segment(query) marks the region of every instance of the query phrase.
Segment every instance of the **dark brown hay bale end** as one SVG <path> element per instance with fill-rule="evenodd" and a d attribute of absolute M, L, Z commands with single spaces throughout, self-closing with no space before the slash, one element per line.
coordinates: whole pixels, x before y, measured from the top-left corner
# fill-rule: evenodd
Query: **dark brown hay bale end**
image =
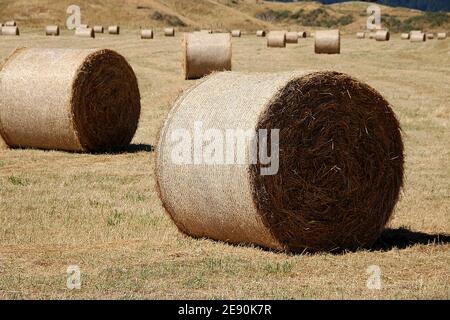
<path fill-rule="evenodd" d="M 286 47 L 286 32 L 284 31 L 270 31 L 267 36 L 267 47 L 280 47 L 282 48 Z"/>
<path fill-rule="evenodd" d="M 340 54 L 340 30 L 321 30 L 316 32 L 315 37 L 315 54 Z"/>
<path fill-rule="evenodd" d="M 151 29 L 142 29 L 141 32 L 141 39 L 153 39 L 154 35 L 153 30 Z"/>
<path fill-rule="evenodd" d="M 25 147 L 74 151 L 101 151 L 124 147 L 129 144 L 136 130 L 140 113 L 140 96 L 137 80 L 133 70 L 124 57 L 113 51 L 105 49 L 59 49 L 23 48 L 15 51 L 1 68 L 0 75 L 0 133 L 6 143 L 12 147 Z"/>
<path fill-rule="evenodd" d="M 265 37 L 266 35 L 266 34 L 265 30 L 257 30 L 256 32 L 256 36 L 259 37 Z"/>
<path fill-rule="evenodd" d="M 425 42 L 426 40 L 426 34 L 420 31 L 411 31 L 410 34 L 410 41 L 413 42 Z"/>
<path fill-rule="evenodd" d="M 214 34 L 198 33 L 189 33 L 184 35 L 182 46 L 183 46 L 183 71 L 184 79 L 197 79 L 202 77 L 215 71 L 231 71 L 232 51 L 231 37 L 229 33 L 218 33 Z"/>
<path fill-rule="evenodd" d="M 358 39 L 364 39 L 365 37 L 365 32 L 357 32 L 356 37 Z"/>
<path fill-rule="evenodd" d="M 46 36 L 58 36 L 60 35 L 60 31 L 59 26 L 55 25 L 49 25 L 51 26 L 46 26 L 45 31 Z"/>
<path fill-rule="evenodd" d="M 353 249 L 372 244 L 378 237 L 391 217 L 403 182 L 403 145 L 398 121 L 389 104 L 376 90 L 347 75 L 335 72 L 300 73 L 294 76 L 287 74 L 246 74 L 223 72 L 214 74 L 187 91 L 175 104 L 164 124 L 160 137 L 156 165 L 156 172 L 159 194 L 165 208 L 180 231 L 198 238 L 206 237 L 232 243 L 250 243 L 273 249 L 293 252 Z M 199 122 L 203 130 L 214 129 L 226 137 L 225 130 L 233 128 L 255 132 L 261 129 L 279 129 L 279 171 L 272 175 L 261 175 L 262 165 L 249 162 L 225 165 L 188 162 L 182 165 L 173 161 L 174 133 L 180 129 L 192 138 Z M 188 144 L 182 143 L 183 149 L 186 145 L 192 156 L 196 143 Z"/>
<path fill-rule="evenodd" d="M 171 27 L 167 27 L 169 28 L 165 28 L 164 31 L 164 35 L 167 37 L 174 37 L 175 35 L 175 29 Z"/>
<path fill-rule="evenodd" d="M 114 35 L 119 35 L 120 33 L 120 26 L 116 25 L 112 26 L 109 26 L 108 29 L 108 33 Z"/>
<path fill-rule="evenodd" d="M 378 41 L 389 41 L 390 39 L 390 32 L 387 30 L 378 30 L 375 34 L 375 40 Z"/>
<path fill-rule="evenodd" d="M 293 44 L 299 43 L 298 42 L 298 33 L 296 32 L 287 32 L 286 35 L 286 43 Z"/>
<path fill-rule="evenodd" d="M 445 40 L 447 37 L 447 33 L 445 32 L 439 32 L 437 35 L 437 39 L 440 40 Z"/>
<path fill-rule="evenodd" d="M 20 34 L 19 28 L 16 26 L 5 26 L 1 27 L 1 34 L 7 36 L 19 36 Z"/>
<path fill-rule="evenodd" d="M 76 28 L 75 31 L 75 36 L 80 37 L 95 38 L 95 34 L 93 29 L 91 28 Z"/>
<path fill-rule="evenodd" d="M 96 25 L 93 27 L 94 33 L 104 33 L 104 27 L 100 25 Z"/>
<path fill-rule="evenodd" d="M 231 32 L 231 36 L 234 37 L 241 37 L 241 31 L 239 30 L 232 30 Z"/>
<path fill-rule="evenodd" d="M 402 33 L 401 36 L 401 40 L 409 40 L 410 38 L 410 33 Z"/>

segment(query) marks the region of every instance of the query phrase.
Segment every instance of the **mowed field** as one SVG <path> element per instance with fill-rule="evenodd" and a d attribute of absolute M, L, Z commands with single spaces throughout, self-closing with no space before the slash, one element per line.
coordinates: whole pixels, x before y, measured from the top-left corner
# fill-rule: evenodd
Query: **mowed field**
<path fill-rule="evenodd" d="M 290 45 L 285 49 L 266 49 L 266 38 L 256 38 L 253 34 L 233 39 L 233 70 L 244 72 L 272 72 L 296 70 L 336 70 L 350 74 L 371 85 L 388 99 L 401 122 L 406 150 L 406 175 L 405 186 L 389 227 L 374 248 L 347 253 L 290 255 L 268 251 L 249 246 L 235 246 L 205 239 L 193 239 L 180 234 L 164 211 L 155 188 L 154 162 L 158 131 L 177 96 L 197 81 L 184 81 L 181 72 L 181 33 L 174 38 L 163 38 L 161 30 L 157 30 L 155 40 L 139 40 L 138 30 L 124 30 L 120 36 L 100 35 L 95 40 L 76 38 L 66 31 L 58 38 L 44 37 L 41 29 L 23 30 L 21 37 L 0 37 L 0 59 L 4 59 L 15 47 L 66 47 L 81 48 L 102 47 L 114 49 L 126 57 L 137 74 L 142 98 L 142 111 L 139 127 L 129 149 L 119 154 L 82 154 L 53 151 L 0 149 L 0 299 L 56 298 L 157 299 L 241 299 L 245 298 L 304 299 L 425 299 L 450 299 L 450 40 L 411 44 L 394 34 L 391 41 L 356 40 L 353 36 L 343 36 L 341 55 L 314 55 L 313 50 L 314 39 L 301 39 L 297 45 Z M 66 286 L 68 265 L 78 265 L 81 271 L 81 290 L 68 290 Z M 381 273 L 381 290 L 371 290 L 366 286 L 369 275 L 366 270 L 371 265 L 379 266 Z"/>

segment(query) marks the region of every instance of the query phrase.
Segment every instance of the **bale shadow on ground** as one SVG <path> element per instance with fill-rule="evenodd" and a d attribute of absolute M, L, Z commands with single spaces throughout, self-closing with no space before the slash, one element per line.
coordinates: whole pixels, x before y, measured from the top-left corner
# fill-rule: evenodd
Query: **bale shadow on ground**
<path fill-rule="evenodd" d="M 141 144 L 129 144 L 128 146 L 121 148 L 113 149 L 109 149 L 109 150 L 96 152 L 93 154 L 122 154 L 131 153 L 129 154 L 144 152 L 154 152 L 155 150 L 154 146 L 148 144 L 144 144 L 140 143 Z"/>

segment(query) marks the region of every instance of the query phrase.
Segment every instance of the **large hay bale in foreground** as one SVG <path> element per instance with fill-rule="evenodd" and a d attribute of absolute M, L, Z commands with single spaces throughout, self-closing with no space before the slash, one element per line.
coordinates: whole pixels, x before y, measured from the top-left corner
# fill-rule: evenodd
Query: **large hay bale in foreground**
<path fill-rule="evenodd" d="M 104 27 L 100 25 L 96 25 L 93 27 L 94 33 L 104 33 Z"/>
<path fill-rule="evenodd" d="M 231 70 L 232 50 L 231 37 L 229 33 L 218 33 L 214 34 L 198 33 L 189 33 L 184 35 L 183 45 L 183 73 L 185 79 L 195 79 L 200 78 L 214 71 L 227 71 Z"/>
<path fill-rule="evenodd" d="M 266 34 L 265 30 L 257 30 L 256 32 L 256 36 L 259 37 L 265 37 L 266 35 Z"/>
<path fill-rule="evenodd" d="M 316 32 L 315 37 L 315 54 L 340 54 L 340 30 L 321 30 Z"/>
<path fill-rule="evenodd" d="M 286 32 L 284 31 L 270 31 L 267 36 L 267 47 L 286 47 Z"/>
<path fill-rule="evenodd" d="M 1 34 L 7 36 L 19 36 L 20 34 L 19 28 L 16 26 L 5 26 L 1 27 Z"/>
<path fill-rule="evenodd" d="M 154 35 L 153 30 L 151 29 L 142 29 L 141 32 L 141 39 L 153 39 Z"/>
<path fill-rule="evenodd" d="M 231 36 L 234 37 L 241 37 L 241 31 L 239 30 L 232 30 L 231 32 Z"/>
<path fill-rule="evenodd" d="M 389 41 L 390 39 L 390 32 L 387 30 L 377 30 L 375 34 L 375 40 L 378 41 Z"/>
<path fill-rule="evenodd" d="M 179 230 L 189 235 L 200 238 L 205 237 L 233 243 L 250 243 L 273 249 L 295 252 L 352 249 L 373 243 L 380 234 L 391 216 L 403 182 L 403 145 L 398 122 L 388 102 L 374 89 L 344 74 L 333 72 L 300 73 L 295 76 L 288 74 L 245 74 L 225 72 L 214 74 L 190 89 L 176 102 L 167 119 L 161 132 L 156 160 L 156 173 L 159 194 L 166 209 Z M 279 148 L 271 149 L 272 164 L 267 164 L 262 146 L 267 146 L 265 136 L 277 147 L 276 129 L 279 129 Z M 236 139 L 240 131 L 249 133 L 249 139 Z M 250 161 L 258 154 L 263 163 Z M 278 171 L 264 172 L 271 165 Z M 258 131 L 261 139 L 254 138 Z M 279 158 L 279 168 L 274 164 Z"/>
<path fill-rule="evenodd" d="M 0 133 L 7 144 L 12 147 L 25 147 L 74 151 L 100 151 L 123 147 L 129 144 L 136 130 L 140 112 L 140 96 L 136 76 L 124 57 L 111 50 L 89 49 L 61 49 L 23 48 L 15 51 L 0 69 Z"/>
<path fill-rule="evenodd" d="M 298 43 L 298 33 L 296 32 L 287 32 L 286 35 L 286 43 L 294 44 Z"/>
<path fill-rule="evenodd" d="M 424 42 L 426 41 L 426 37 L 425 33 L 424 33 L 420 31 L 411 31 L 410 34 L 410 41 L 413 42 Z"/>
<path fill-rule="evenodd" d="M 75 36 L 80 37 L 95 38 L 95 34 L 93 29 L 91 28 L 82 28 L 80 27 L 75 29 Z"/>
<path fill-rule="evenodd" d="M 445 32 L 441 32 L 437 34 L 437 39 L 439 40 L 443 40 L 447 38 L 447 33 Z"/>
<path fill-rule="evenodd" d="M 112 25 L 114 26 L 109 26 L 108 29 L 108 33 L 114 35 L 119 35 L 120 33 L 120 26 L 116 25 Z"/>
<path fill-rule="evenodd" d="M 410 33 L 402 33 L 401 36 L 401 40 L 409 40 L 410 38 Z"/>
<path fill-rule="evenodd" d="M 46 26 L 45 31 L 46 36 L 58 36 L 60 35 L 60 31 L 59 26 L 55 25 L 48 25 L 50 26 Z"/>
<path fill-rule="evenodd" d="M 167 27 L 169 28 L 165 28 L 164 31 L 164 35 L 167 37 L 174 37 L 175 35 L 175 29 L 171 27 Z"/>
<path fill-rule="evenodd" d="M 365 37 L 365 32 L 357 32 L 356 37 L 358 39 L 364 39 Z"/>

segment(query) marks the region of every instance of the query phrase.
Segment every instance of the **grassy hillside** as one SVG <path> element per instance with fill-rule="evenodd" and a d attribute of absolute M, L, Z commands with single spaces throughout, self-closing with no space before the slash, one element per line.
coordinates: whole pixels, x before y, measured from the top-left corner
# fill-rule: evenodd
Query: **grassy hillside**
<path fill-rule="evenodd" d="M 81 7 L 82 23 L 106 25 L 116 23 L 124 27 L 137 28 L 142 26 L 158 28 L 169 25 L 186 30 L 202 28 L 212 28 L 216 30 L 227 30 L 235 28 L 251 31 L 262 28 L 268 29 L 275 28 L 299 29 L 338 28 L 345 32 L 353 32 L 365 28 L 367 18 L 366 9 L 368 4 L 364 2 L 349 2 L 330 5 L 324 5 L 313 1 L 294 3 L 268 2 L 252 0 L 114 0 L 107 1 L 95 0 L 78 0 L 77 4 Z M 67 18 L 66 9 L 74 1 L 70 0 L 0 0 L 0 21 L 15 19 L 23 27 L 41 27 L 47 24 L 55 24 L 64 25 Z M 401 8 L 394 8 L 382 6 L 383 26 L 391 28 L 393 32 L 407 31 L 411 29 L 421 29 L 434 31 L 443 30 L 450 30 L 450 13 L 425 13 L 420 11 Z"/>

